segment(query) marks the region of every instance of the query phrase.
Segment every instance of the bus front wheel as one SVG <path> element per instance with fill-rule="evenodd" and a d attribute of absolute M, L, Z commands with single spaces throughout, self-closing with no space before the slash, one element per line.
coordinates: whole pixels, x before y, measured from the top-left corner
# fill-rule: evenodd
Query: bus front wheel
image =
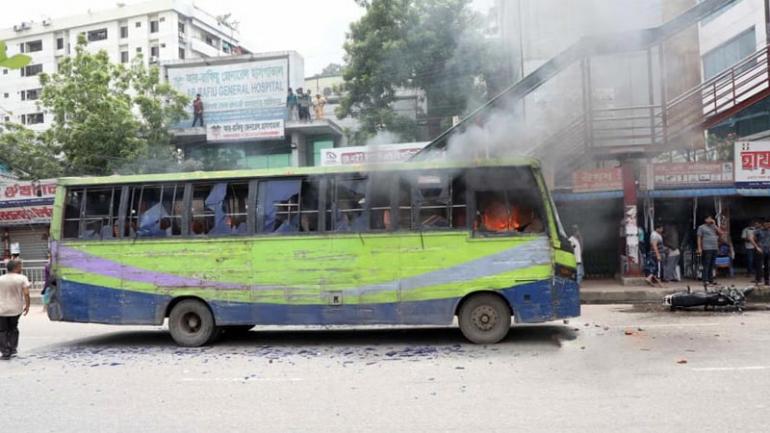
<path fill-rule="evenodd" d="M 483 293 L 472 296 L 463 303 L 458 315 L 460 329 L 464 336 L 470 341 L 477 344 L 494 344 L 505 338 L 511 327 L 511 312 L 506 302 L 499 296 L 487 293 Z"/>
<path fill-rule="evenodd" d="M 174 306 L 169 315 L 169 330 L 173 339 L 178 345 L 186 347 L 200 347 L 212 341 L 218 331 L 215 325 L 213 315 L 207 306 L 202 302 L 197 300 L 189 299 L 180 302 Z"/>

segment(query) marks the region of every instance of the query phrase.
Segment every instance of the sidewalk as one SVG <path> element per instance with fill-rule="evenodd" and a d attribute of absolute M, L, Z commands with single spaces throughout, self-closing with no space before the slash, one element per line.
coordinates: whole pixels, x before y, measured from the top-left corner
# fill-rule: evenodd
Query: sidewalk
<path fill-rule="evenodd" d="M 603 304 L 654 303 L 662 303 L 665 295 L 686 290 L 689 285 L 693 291 L 703 290 L 702 284 L 696 280 L 684 280 L 680 282 L 665 283 L 662 287 L 651 287 L 644 283 L 632 286 L 622 285 L 618 280 L 585 280 L 581 286 L 581 304 Z M 748 298 L 749 302 L 770 302 L 770 287 L 760 285 Z M 744 277 L 718 279 L 719 284 L 723 285 L 740 287 L 753 286 L 752 279 Z"/>

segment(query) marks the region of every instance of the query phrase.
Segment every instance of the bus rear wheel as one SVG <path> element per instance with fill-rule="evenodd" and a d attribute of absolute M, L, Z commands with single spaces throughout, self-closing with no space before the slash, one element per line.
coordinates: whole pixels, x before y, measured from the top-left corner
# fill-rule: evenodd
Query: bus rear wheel
<path fill-rule="evenodd" d="M 470 341 L 477 344 L 494 344 L 505 338 L 511 327 L 511 312 L 506 302 L 498 296 L 487 293 L 472 296 L 463 303 L 458 315 L 460 329 L 464 336 Z"/>
<path fill-rule="evenodd" d="M 215 325 L 213 315 L 207 306 L 201 301 L 191 299 L 189 300 L 183 300 L 173 307 L 169 316 L 169 330 L 173 339 L 178 345 L 186 347 L 199 347 L 213 341 L 218 331 Z"/>

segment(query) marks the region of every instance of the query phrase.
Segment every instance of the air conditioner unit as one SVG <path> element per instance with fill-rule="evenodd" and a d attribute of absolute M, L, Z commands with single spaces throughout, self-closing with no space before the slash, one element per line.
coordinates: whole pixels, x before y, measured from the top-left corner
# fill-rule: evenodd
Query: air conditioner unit
<path fill-rule="evenodd" d="M 178 35 L 180 39 L 184 39 L 186 35 L 185 36 L 185 32 L 181 31 L 180 32 L 179 30 Z"/>

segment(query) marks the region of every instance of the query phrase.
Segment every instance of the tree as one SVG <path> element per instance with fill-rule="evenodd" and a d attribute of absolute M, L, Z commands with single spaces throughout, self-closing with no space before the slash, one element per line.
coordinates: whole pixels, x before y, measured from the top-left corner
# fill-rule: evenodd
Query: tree
<path fill-rule="evenodd" d="M 415 122 L 397 113 L 393 107 L 398 89 L 410 88 L 424 91 L 427 101 L 426 119 L 432 136 L 450 125 L 452 116 L 465 114 L 470 101 L 483 101 L 488 99 L 487 90 L 489 78 L 494 76 L 502 62 L 495 61 L 494 46 L 487 42 L 482 32 L 483 24 L 481 17 L 469 9 L 470 0 L 356 0 L 367 11 L 360 20 L 352 24 L 345 44 L 346 64 L 343 75 L 348 91 L 341 99 L 336 115 L 342 118 L 351 116 L 360 120 L 362 130 L 371 135 L 383 129 L 398 133 L 404 141 L 417 139 L 418 128 Z"/>
<path fill-rule="evenodd" d="M 323 68 L 323 69 L 320 74 L 322 76 L 336 76 L 341 75 L 344 69 L 345 68 L 341 65 L 336 63 L 330 63 L 330 64 Z"/>
<path fill-rule="evenodd" d="M 39 134 L 21 125 L 6 122 L 0 129 L 0 160 L 10 167 L 13 174 L 22 179 L 39 179 L 57 177 L 63 174 L 63 166 L 59 157 L 60 149 L 51 139 L 50 134 L 46 133 Z"/>
<path fill-rule="evenodd" d="M 135 59 L 130 68 L 110 62 L 108 55 L 104 50 L 94 53 L 88 52 L 86 38 L 81 35 L 76 46 L 74 56 L 64 58 L 59 65 L 59 71 L 51 75 L 41 73 L 40 80 L 43 87 L 41 98 L 42 105 L 52 113 L 54 121 L 50 132 L 51 138 L 61 149 L 66 173 L 72 175 L 107 175 L 121 172 L 140 172 L 165 170 L 176 163 L 175 150 L 170 145 L 168 126 L 186 116 L 183 108 L 190 102 L 188 98 L 161 81 L 158 67 L 145 68 L 141 57 Z"/>
<path fill-rule="evenodd" d="M 24 67 L 30 63 L 32 57 L 22 54 L 17 54 L 11 57 L 7 57 L 7 47 L 6 42 L 0 40 L 0 68 L 15 69 L 19 69 Z"/>

